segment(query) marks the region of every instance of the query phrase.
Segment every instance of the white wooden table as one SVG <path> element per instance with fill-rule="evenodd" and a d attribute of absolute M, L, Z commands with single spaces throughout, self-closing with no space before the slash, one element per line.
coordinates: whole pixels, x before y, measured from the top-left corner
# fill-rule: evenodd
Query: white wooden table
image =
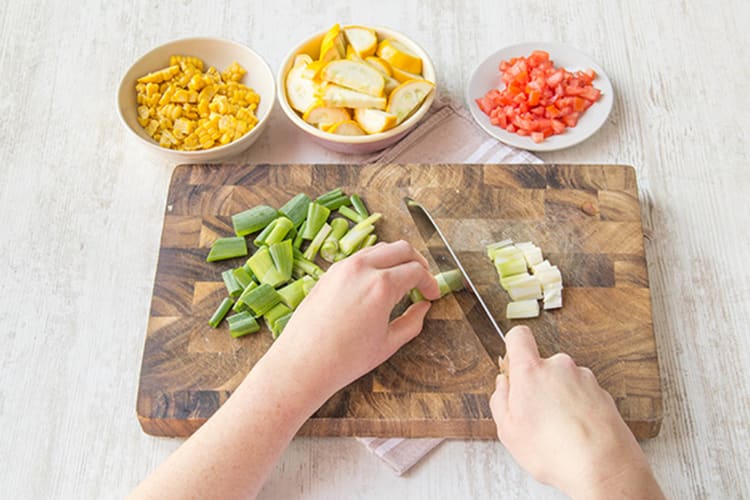
<path fill-rule="evenodd" d="M 115 114 L 114 95 L 120 76 L 138 56 L 165 40 L 192 35 L 216 35 L 243 41 L 263 55 L 275 70 L 293 41 L 338 21 L 390 26 L 409 33 L 434 57 L 443 95 L 459 101 L 471 68 L 485 56 L 504 45 L 530 40 L 562 41 L 591 54 L 607 71 L 616 88 L 616 103 L 607 125 L 590 140 L 570 150 L 542 155 L 545 161 L 630 163 L 638 169 L 645 224 L 649 233 L 647 249 L 666 413 L 660 436 L 643 445 L 667 494 L 674 498 L 737 498 L 750 496 L 750 336 L 746 325 L 750 312 L 750 172 L 748 126 L 750 107 L 750 40 L 746 23 L 750 16 L 750 4 L 744 1 L 562 1 L 484 2 L 423 1 L 233 2 L 197 1 L 68 2 L 8 0 L 0 5 L 0 370 L 0 496 L 7 498 L 121 498 L 180 443 L 143 435 L 135 418 L 135 395 L 167 187 L 173 165 L 153 161 L 126 135 Z M 561 495 L 527 477 L 498 442 L 447 442 L 401 479 L 352 439 L 296 439 L 262 492 L 262 498 L 556 498 Z M 283 162 L 299 147 L 319 161 L 343 162 L 346 158 L 318 148 L 297 134 L 278 109 L 265 135 L 240 161 Z"/>

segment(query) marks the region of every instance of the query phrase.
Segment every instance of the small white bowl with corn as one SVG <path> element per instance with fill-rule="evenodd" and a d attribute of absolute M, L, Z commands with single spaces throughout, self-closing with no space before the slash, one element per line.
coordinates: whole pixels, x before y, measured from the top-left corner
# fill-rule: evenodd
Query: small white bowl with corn
<path fill-rule="evenodd" d="M 164 44 L 145 54 L 131 66 L 121 81 L 117 93 L 118 113 L 123 124 L 133 133 L 137 140 L 158 156 L 177 162 L 208 162 L 239 154 L 253 144 L 265 129 L 275 101 L 275 86 L 272 71 L 264 60 L 254 51 L 239 43 L 219 38 L 201 37 L 176 40 Z M 176 84 L 174 93 L 170 96 L 164 80 L 168 77 L 174 82 L 196 69 L 183 65 L 177 70 L 168 70 L 147 80 L 153 80 L 147 91 L 141 79 L 145 76 L 170 67 L 170 63 L 176 62 L 173 56 L 186 56 L 203 61 L 203 68 L 196 80 L 181 87 Z M 223 89 L 210 97 L 199 92 L 210 85 Z M 151 99 L 146 96 L 146 92 L 159 95 Z M 229 98 L 212 99 L 226 93 Z M 217 70 L 206 76 L 211 66 Z M 244 76 L 234 62 L 246 71 Z M 243 89 L 241 85 L 248 87 L 252 92 Z"/>
<path fill-rule="evenodd" d="M 363 154 L 387 148 L 403 138 L 427 113 L 435 97 L 435 68 L 427 53 L 415 42 L 401 33 L 387 28 L 350 25 L 336 26 L 306 39 L 292 48 L 282 62 L 277 77 L 277 89 L 281 108 L 291 121 L 319 144 L 334 151 L 352 154 Z M 372 37 L 374 33 L 376 46 L 372 47 Z"/>

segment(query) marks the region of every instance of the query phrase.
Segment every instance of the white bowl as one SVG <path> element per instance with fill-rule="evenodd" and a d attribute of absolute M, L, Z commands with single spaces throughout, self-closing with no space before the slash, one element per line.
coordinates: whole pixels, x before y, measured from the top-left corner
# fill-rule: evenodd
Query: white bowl
<path fill-rule="evenodd" d="M 319 55 L 321 42 L 327 30 L 318 33 L 304 40 L 291 49 L 282 62 L 277 75 L 277 84 L 279 100 L 282 109 L 292 122 L 310 136 L 312 140 L 331 150 L 343 153 L 354 154 L 364 154 L 384 149 L 394 144 L 404 137 L 426 114 L 435 98 L 437 86 L 430 94 L 416 111 L 402 123 L 395 127 L 380 133 L 358 136 L 345 136 L 325 132 L 306 122 L 301 117 L 291 106 L 288 101 L 285 88 L 285 84 L 287 72 L 291 69 L 295 56 L 299 54 L 308 54 L 315 60 Z M 386 38 L 394 38 L 402 43 L 415 54 L 421 58 L 423 68 L 422 75 L 425 80 L 436 83 L 435 69 L 432 61 L 424 49 L 415 42 L 401 33 L 387 28 L 379 27 L 370 27 L 376 31 L 379 40 Z"/>
<path fill-rule="evenodd" d="M 157 47 L 144 55 L 133 64 L 122 79 L 118 89 L 117 98 L 118 113 L 123 123 L 135 136 L 140 143 L 159 156 L 173 161 L 199 163 L 213 161 L 240 153 L 254 143 L 265 129 L 275 101 L 275 88 L 273 74 L 266 62 L 254 51 L 239 43 L 219 38 L 207 37 L 181 39 L 169 42 Z M 148 73 L 168 66 L 169 58 L 173 55 L 196 56 L 204 61 L 205 67 L 214 66 L 221 72 L 236 60 L 248 72 L 240 82 L 256 91 L 261 98 L 255 113 L 259 121 L 254 128 L 240 138 L 230 143 L 206 150 L 188 151 L 174 150 L 162 147 L 147 134 L 137 120 L 137 107 L 135 85 L 138 78 Z"/>
<path fill-rule="evenodd" d="M 473 118 L 488 134 L 502 142 L 518 148 L 534 151 L 551 151 L 563 149 L 580 143 L 595 133 L 605 122 L 613 107 L 614 95 L 612 84 L 602 68 L 588 56 L 564 44 L 544 42 L 530 42 L 504 48 L 489 56 L 473 71 L 466 88 L 467 106 Z M 512 133 L 492 124 L 489 118 L 478 106 L 475 101 L 483 96 L 492 88 L 503 88 L 499 66 L 500 62 L 509 58 L 530 55 L 533 50 L 544 50 L 550 54 L 550 58 L 557 67 L 563 67 L 570 71 L 592 69 L 596 71 L 597 77 L 592 84 L 601 91 L 601 98 L 582 114 L 575 128 L 567 128 L 563 134 L 550 136 L 540 143 L 534 143 L 530 137 Z"/>

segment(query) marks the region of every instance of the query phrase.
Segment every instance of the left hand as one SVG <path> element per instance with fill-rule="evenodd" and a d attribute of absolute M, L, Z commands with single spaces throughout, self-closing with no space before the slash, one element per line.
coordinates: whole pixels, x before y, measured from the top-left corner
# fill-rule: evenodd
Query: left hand
<path fill-rule="evenodd" d="M 296 379 L 304 383 L 315 383 L 314 390 L 327 399 L 335 392 L 371 370 L 393 355 L 401 346 L 420 333 L 430 302 L 424 301 L 412 305 L 399 317 L 390 322 L 390 314 L 396 304 L 413 288 L 418 288 L 429 301 L 439 298 L 440 292 L 436 281 L 429 271 L 427 261 L 406 241 L 380 243 L 331 266 L 298 308 L 282 334 L 266 355 L 278 355 L 284 358 L 286 366 L 297 372 Z"/>

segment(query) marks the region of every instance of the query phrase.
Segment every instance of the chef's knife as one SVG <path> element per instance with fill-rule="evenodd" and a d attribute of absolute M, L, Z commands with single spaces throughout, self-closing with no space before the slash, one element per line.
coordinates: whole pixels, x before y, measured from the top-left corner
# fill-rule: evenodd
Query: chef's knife
<path fill-rule="evenodd" d="M 451 257 L 456 267 L 461 273 L 465 282 L 471 290 L 493 328 L 505 343 L 505 337 L 471 279 L 444 235 L 435 222 L 433 218 L 430 214 L 421 204 L 410 197 L 404 197 L 404 201 L 422 237 L 426 242 L 431 238 L 433 234 L 437 233 Z"/>

